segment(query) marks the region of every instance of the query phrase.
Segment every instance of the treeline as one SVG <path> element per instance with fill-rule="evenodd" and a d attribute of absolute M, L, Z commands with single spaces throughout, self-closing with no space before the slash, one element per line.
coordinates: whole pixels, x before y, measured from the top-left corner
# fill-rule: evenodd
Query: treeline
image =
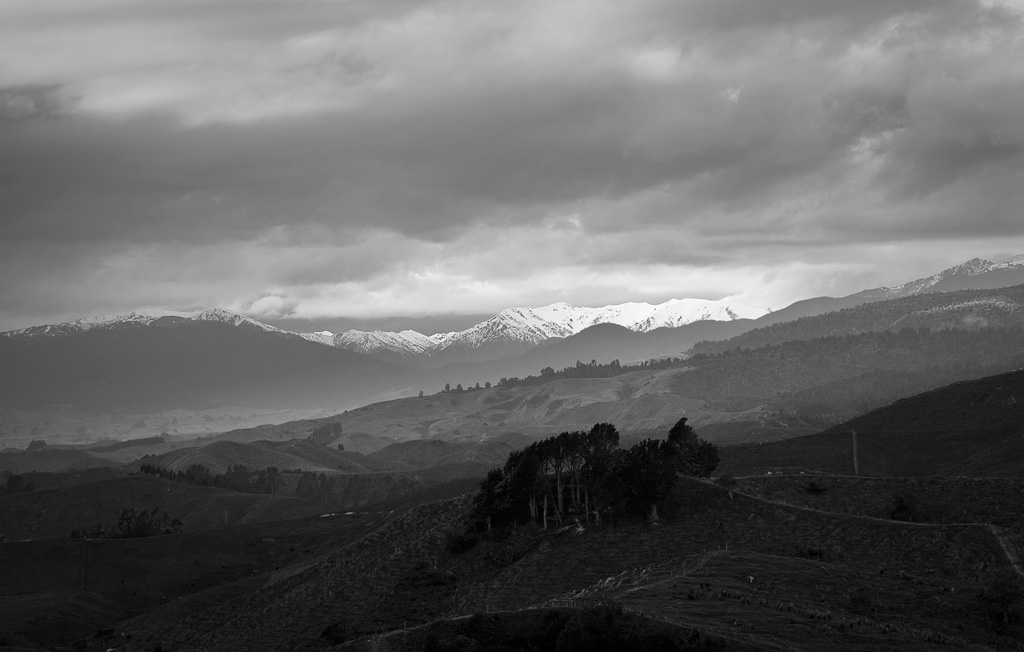
<path fill-rule="evenodd" d="M 281 473 L 276 466 L 254 471 L 242 464 L 232 465 L 224 474 L 216 474 L 203 464 L 193 464 L 183 471 L 177 471 L 149 464 L 141 464 L 140 472 L 176 482 L 197 486 L 212 486 L 246 493 L 277 494 L 281 486 Z"/>
<path fill-rule="evenodd" d="M 282 475 L 300 475 L 295 490 L 295 496 L 329 501 L 336 487 L 336 478 L 319 473 L 297 469 L 286 469 L 282 471 L 275 466 L 259 470 L 251 470 L 244 465 L 233 465 L 223 474 L 215 474 L 203 464 L 193 464 L 182 472 L 144 463 L 140 468 L 140 472 L 159 477 L 166 480 L 197 486 L 211 486 L 240 492 L 276 495 L 282 491 Z"/>
<path fill-rule="evenodd" d="M 184 526 L 180 520 L 171 518 L 167 513 L 155 508 L 150 511 L 137 511 L 133 508 L 126 508 L 120 514 L 115 528 L 108 530 L 99 525 L 81 530 L 71 530 L 71 538 L 95 539 L 100 538 L 135 538 L 180 532 Z"/>
<path fill-rule="evenodd" d="M 25 482 L 24 476 L 15 474 L 12 474 L 7 480 L 3 487 L 0 487 L 0 495 L 7 494 L 13 494 L 23 492 L 33 491 L 35 487 L 33 482 Z"/>
<path fill-rule="evenodd" d="M 575 365 L 567 367 L 557 371 L 550 367 L 542 369 L 539 376 L 530 375 L 524 378 L 502 378 L 498 381 L 497 386 L 506 388 L 520 386 L 533 386 L 542 385 L 554 380 L 565 379 L 600 378 L 609 378 L 635 371 L 677 367 L 684 361 L 677 357 L 669 357 L 664 359 L 645 361 L 632 365 L 623 365 L 617 359 L 605 364 L 601 364 L 592 359 L 590 363 L 577 361 Z"/>
<path fill-rule="evenodd" d="M 683 417 L 669 431 L 667 439 L 645 439 L 628 449 L 619 449 L 619 432 L 611 423 L 596 423 L 589 431 L 564 432 L 511 453 L 503 467 L 490 470 L 474 500 L 474 516 L 477 528 L 489 530 L 495 526 L 532 522 L 545 530 L 550 524 L 560 525 L 568 518 L 599 522 L 613 514 L 647 515 L 653 521 L 658 520 L 658 506 L 668 497 L 680 474 L 706 478 L 718 465 L 719 457 L 716 447 L 698 437 Z"/>
<path fill-rule="evenodd" d="M 302 472 L 296 487 L 295 496 L 300 497 L 312 498 L 323 501 L 329 501 L 336 485 L 336 478 L 327 476 L 322 473 L 318 474 L 313 472 Z"/>
<path fill-rule="evenodd" d="M 539 386 L 555 380 L 563 379 L 608 378 L 635 371 L 677 367 L 684 363 L 684 359 L 676 357 L 667 357 L 662 359 L 645 361 L 632 365 L 622 365 L 618 359 L 602 364 L 592 360 L 588 363 L 578 361 L 573 365 L 557 371 L 551 367 L 544 367 L 537 376 L 531 375 L 524 377 L 502 377 L 495 386 L 502 388 L 508 388 L 524 386 Z M 462 393 L 492 388 L 491 382 L 487 382 L 482 388 L 479 383 L 465 389 L 460 382 L 454 389 L 447 383 L 442 393 Z"/>

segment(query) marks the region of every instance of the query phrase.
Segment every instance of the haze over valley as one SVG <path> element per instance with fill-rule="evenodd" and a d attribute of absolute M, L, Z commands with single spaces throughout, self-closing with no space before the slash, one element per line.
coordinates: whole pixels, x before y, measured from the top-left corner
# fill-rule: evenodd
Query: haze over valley
<path fill-rule="evenodd" d="M 553 0 L 495 3 L 340 0 L 46 0 L 0 1 L 0 652 L 374 652 L 960 651 L 1020 650 L 1024 622 L 1024 0 L 833 2 L 798 0 Z"/>

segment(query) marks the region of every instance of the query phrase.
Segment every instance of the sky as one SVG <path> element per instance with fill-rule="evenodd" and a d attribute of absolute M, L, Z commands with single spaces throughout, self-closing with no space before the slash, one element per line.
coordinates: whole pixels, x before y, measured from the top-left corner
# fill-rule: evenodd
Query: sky
<path fill-rule="evenodd" d="M 590 306 L 693 297 L 777 309 L 799 299 L 902 283 L 977 257 L 996 259 L 1024 253 L 1024 0 L 585 0 L 525 0 L 513 3 L 418 0 L 6 0 L 0 4 L 0 331 L 134 309 L 195 310 L 218 306 L 282 326 L 341 329 L 350 325 L 443 329 L 513 306 L 539 306 L 561 301 Z"/>

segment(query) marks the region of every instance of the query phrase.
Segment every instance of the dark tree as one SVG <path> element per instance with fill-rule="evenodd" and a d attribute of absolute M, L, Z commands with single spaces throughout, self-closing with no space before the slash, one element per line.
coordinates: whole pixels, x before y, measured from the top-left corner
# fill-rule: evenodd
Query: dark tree
<path fill-rule="evenodd" d="M 717 449 L 714 445 L 698 437 L 693 428 L 686 424 L 687 420 L 684 416 L 669 430 L 668 441 L 675 450 L 675 467 L 681 474 L 699 477 L 708 477 L 718 465 L 720 460 Z"/>
<path fill-rule="evenodd" d="M 671 443 L 661 440 L 645 439 L 624 452 L 620 457 L 616 471 L 628 508 L 634 513 L 648 512 L 651 523 L 659 520 L 657 507 L 668 495 L 676 481 L 676 469 Z"/>

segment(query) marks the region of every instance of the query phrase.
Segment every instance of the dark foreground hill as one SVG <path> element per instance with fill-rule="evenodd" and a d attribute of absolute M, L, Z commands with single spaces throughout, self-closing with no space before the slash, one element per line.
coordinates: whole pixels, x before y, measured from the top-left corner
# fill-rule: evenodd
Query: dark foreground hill
<path fill-rule="evenodd" d="M 796 468 L 822 472 L 852 474 L 854 470 L 853 446 L 855 433 L 859 474 L 884 476 L 1024 476 L 1024 371 L 1016 371 L 969 381 L 960 382 L 898 401 L 818 434 L 759 445 L 744 445 L 723 448 L 721 472 L 741 476 L 775 469 Z"/>
<path fill-rule="evenodd" d="M 1024 633 L 1018 624 L 997 625 L 985 596 L 992 598 L 996 580 L 1018 572 L 997 528 L 984 524 L 909 523 L 830 513 L 776 503 L 700 481 L 684 482 L 675 495 L 675 517 L 659 525 L 627 520 L 601 526 L 573 525 L 547 533 L 521 527 L 456 554 L 451 537 L 462 529 L 468 502 L 460 500 L 420 507 L 362 538 L 339 546 L 315 566 L 208 608 L 169 605 L 116 626 L 121 650 L 177 650 L 344 649 L 422 649 L 430 630 L 450 646 L 457 639 L 470 650 L 472 629 L 459 629 L 458 617 L 483 614 L 470 620 L 476 628 L 514 627 L 515 612 L 538 607 L 577 610 L 608 603 L 628 614 L 645 614 L 699 635 L 703 649 L 830 650 L 890 649 L 930 651 L 941 645 L 968 650 L 996 649 Z M 427 631 L 409 628 L 435 622 Z M 1002 527 L 1019 527 L 1018 519 Z"/>
<path fill-rule="evenodd" d="M 363 514 L 219 527 L 169 535 L 127 539 L 90 540 L 61 538 L 37 541 L 0 543 L 0 646 L 21 644 L 31 649 L 69 648 L 75 640 L 91 649 L 124 648 L 130 641 L 118 624 L 142 614 L 152 614 L 150 622 L 163 622 L 167 626 L 193 612 L 209 609 L 279 580 L 379 527 L 388 515 Z M 139 648 L 152 652 L 153 643 Z"/>
<path fill-rule="evenodd" d="M 83 531 L 99 526 L 107 532 L 115 532 L 119 516 L 123 510 L 149 511 L 156 509 L 181 522 L 186 530 L 243 523 L 266 522 L 323 514 L 335 508 L 321 501 L 290 496 L 243 493 L 219 488 L 188 485 L 143 474 L 114 476 L 105 478 L 79 477 L 77 482 L 62 473 L 50 478 L 26 473 L 23 480 L 36 486 L 34 490 L 0 495 L 0 534 L 10 540 L 33 539 L 44 537 L 68 537 L 73 530 Z"/>

